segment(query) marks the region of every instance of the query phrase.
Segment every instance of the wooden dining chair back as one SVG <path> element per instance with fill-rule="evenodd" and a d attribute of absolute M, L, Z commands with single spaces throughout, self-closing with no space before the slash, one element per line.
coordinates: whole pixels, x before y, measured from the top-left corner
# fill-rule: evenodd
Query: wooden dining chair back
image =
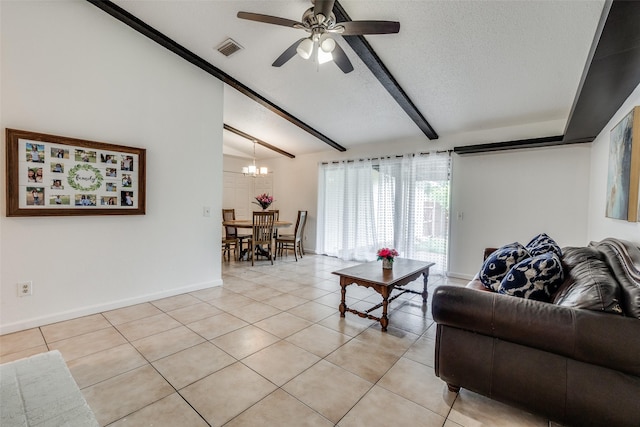
<path fill-rule="evenodd" d="M 222 209 L 222 218 L 223 222 L 233 220 L 235 220 L 235 209 Z M 236 237 L 237 235 L 237 228 L 232 226 L 225 226 L 225 236 L 228 237 Z"/>
<path fill-rule="evenodd" d="M 273 234 L 275 218 L 275 212 L 270 212 L 258 211 L 253 213 L 253 217 L 252 236 L 249 241 L 249 252 L 252 258 L 252 265 L 254 265 L 254 260 L 256 256 L 256 249 L 259 245 L 258 251 L 268 257 L 272 265 L 274 257 Z"/>
<path fill-rule="evenodd" d="M 304 253 L 302 246 L 304 225 L 305 225 L 307 217 L 307 210 L 303 211 L 298 211 L 298 215 L 293 235 L 282 235 L 276 239 L 276 247 L 278 255 L 281 256 L 285 250 L 293 250 L 296 261 L 297 263 L 298 253 L 302 259 Z"/>
<path fill-rule="evenodd" d="M 237 234 L 237 227 L 225 226 L 224 225 L 225 233 L 222 239 L 222 251 L 223 259 L 226 259 L 230 261 L 231 255 L 231 251 L 233 248 L 234 255 L 234 259 L 238 258 L 237 257 L 239 245 L 239 240 Z M 235 213 L 234 209 L 222 209 L 222 217 L 223 221 L 234 220 L 235 218 Z"/>
<path fill-rule="evenodd" d="M 238 249 L 242 252 L 244 243 L 245 244 L 246 242 L 248 247 L 248 239 L 252 236 L 248 234 L 239 234 L 237 228 L 232 226 L 224 226 L 225 230 L 225 235 L 223 238 L 223 255 L 227 254 L 229 258 L 230 249 L 225 242 L 232 242 L 235 238 L 236 242 L 234 251 Z M 222 209 L 222 216 L 223 222 L 237 219 L 235 218 L 235 209 Z"/>
<path fill-rule="evenodd" d="M 307 211 L 303 211 L 304 213 L 300 227 L 300 243 L 299 250 L 300 248 L 301 257 L 305 254 L 304 251 L 304 246 L 302 243 L 304 240 L 304 232 L 308 216 Z"/>
<path fill-rule="evenodd" d="M 274 212 L 275 215 L 274 220 L 275 222 L 279 221 L 279 210 L 277 209 L 273 209 L 275 210 L 269 210 L 269 212 Z M 278 237 L 278 230 L 275 226 L 274 229 L 274 236 L 273 234 L 274 239 Z"/>

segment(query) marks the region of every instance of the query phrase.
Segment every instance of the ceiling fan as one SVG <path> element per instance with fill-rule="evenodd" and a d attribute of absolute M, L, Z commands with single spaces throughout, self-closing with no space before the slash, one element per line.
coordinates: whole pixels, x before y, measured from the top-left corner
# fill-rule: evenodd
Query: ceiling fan
<path fill-rule="evenodd" d="M 332 36 L 333 34 L 348 35 L 383 34 L 399 33 L 400 22 L 371 20 L 337 22 L 332 10 L 336 0 L 312 0 L 313 6 L 305 11 L 300 22 L 280 17 L 241 11 L 237 13 L 238 18 L 299 29 L 305 30 L 310 36 L 298 40 L 288 48 L 273 62 L 272 66 L 280 67 L 297 54 L 304 59 L 317 58 L 319 64 L 333 60 L 340 69 L 345 73 L 353 72 L 353 65 L 341 47 Z"/>

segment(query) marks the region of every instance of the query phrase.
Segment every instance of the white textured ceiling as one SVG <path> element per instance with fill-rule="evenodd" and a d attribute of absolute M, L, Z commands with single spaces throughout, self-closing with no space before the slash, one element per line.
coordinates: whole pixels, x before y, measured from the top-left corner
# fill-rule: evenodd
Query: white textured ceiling
<path fill-rule="evenodd" d="M 378 19 L 399 21 L 402 25 L 398 34 L 365 36 L 368 42 L 415 105 L 440 136 L 498 128 L 516 128 L 534 123 L 567 121 L 603 6 L 604 1 L 451 1 L 341 0 L 341 4 L 353 20 Z M 365 143 L 413 139 L 429 141 L 343 40 L 338 40 L 356 69 L 345 75 L 332 63 L 320 65 L 295 57 L 279 69 L 269 65 L 293 42 L 306 35 L 304 31 L 235 18 L 238 11 L 256 12 L 298 20 L 311 4 L 308 0 L 227 1 L 223 0 L 116 0 L 115 3 L 346 148 Z M 296 155 L 330 149 L 328 145 L 227 86 L 225 90 L 224 117 L 225 123 Z M 252 155 L 252 142 L 224 131 L 225 154 Z M 223 56 L 215 48 L 230 36 L 245 48 L 230 57 Z M 548 136 L 563 133 L 556 125 L 544 134 L 525 135 L 514 133 L 513 139 Z M 258 146 L 257 158 L 279 156 Z"/>

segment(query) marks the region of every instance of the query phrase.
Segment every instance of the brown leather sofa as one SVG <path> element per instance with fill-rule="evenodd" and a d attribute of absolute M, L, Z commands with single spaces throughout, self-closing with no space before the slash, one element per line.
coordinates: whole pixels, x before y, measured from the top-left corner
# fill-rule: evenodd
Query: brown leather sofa
<path fill-rule="evenodd" d="M 565 425 L 584 426 L 640 426 L 640 250 L 636 245 L 618 239 L 606 239 L 583 248 L 563 248 L 563 263 L 566 279 L 550 303 L 471 289 L 478 284 L 471 282 L 469 287 L 441 286 L 433 294 L 432 310 L 437 326 L 435 357 L 435 373 L 448 384 L 450 390 L 456 392 L 462 387 L 484 395 L 528 410 Z"/>

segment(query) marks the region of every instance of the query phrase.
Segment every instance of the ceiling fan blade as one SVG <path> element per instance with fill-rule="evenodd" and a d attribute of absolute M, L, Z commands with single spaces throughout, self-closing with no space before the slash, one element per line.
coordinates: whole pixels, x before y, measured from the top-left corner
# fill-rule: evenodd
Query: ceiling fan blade
<path fill-rule="evenodd" d="M 336 0 L 315 0 L 314 5 L 314 16 L 321 14 L 325 17 L 331 16 L 332 11 L 335 1 Z"/>
<path fill-rule="evenodd" d="M 332 53 L 333 57 L 333 60 L 336 64 L 345 74 L 350 72 L 354 69 L 351 62 L 344 51 L 337 42 L 335 48 Z"/>
<path fill-rule="evenodd" d="M 240 11 L 236 14 L 238 18 L 260 22 L 288 27 L 297 28 L 304 28 L 304 25 L 300 22 L 284 18 L 268 15 Z"/>
<path fill-rule="evenodd" d="M 288 48 L 273 62 L 272 66 L 276 67 L 280 67 L 288 61 L 294 56 L 296 55 L 298 45 L 306 38 L 301 38 L 295 42 Z"/>
<path fill-rule="evenodd" d="M 338 33 L 342 35 L 354 35 L 377 34 L 383 34 L 398 33 L 400 28 L 400 23 L 395 21 L 375 21 L 371 20 L 369 21 L 348 21 L 337 23 L 334 28 L 336 28 Z M 340 31 L 339 27 L 343 27 L 344 31 Z"/>

